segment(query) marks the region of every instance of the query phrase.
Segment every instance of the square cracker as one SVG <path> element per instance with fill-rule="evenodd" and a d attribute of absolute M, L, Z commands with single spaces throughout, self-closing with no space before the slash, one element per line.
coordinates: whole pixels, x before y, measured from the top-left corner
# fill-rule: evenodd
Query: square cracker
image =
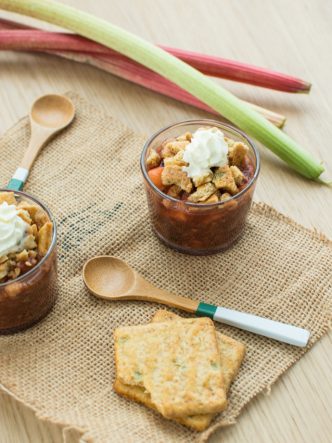
<path fill-rule="evenodd" d="M 115 332 L 115 357 L 117 373 L 117 378 L 124 384 L 144 387 L 151 394 L 151 400 L 158 410 L 167 418 L 182 417 L 195 414 L 215 413 L 224 410 L 227 404 L 224 382 L 220 367 L 220 354 L 213 322 L 208 318 L 180 319 L 170 322 L 152 323 L 145 325 L 118 328 Z"/>
<path fill-rule="evenodd" d="M 234 339 L 218 332 L 216 332 L 217 340 L 221 358 L 221 371 L 223 375 L 226 392 L 235 378 L 239 370 L 245 354 L 245 346 L 241 343 Z M 181 317 L 169 311 L 163 310 L 158 310 L 154 315 L 151 322 L 162 322 L 180 319 Z"/>
<path fill-rule="evenodd" d="M 221 372 L 223 373 L 225 386 L 226 390 L 227 390 L 237 374 L 245 354 L 245 346 L 239 342 L 229 337 L 217 332 L 217 339 L 219 348 L 221 355 Z M 152 409 L 156 410 L 156 406 L 152 403 L 150 394 L 142 387 L 138 386 L 132 386 L 124 384 L 117 378 L 114 384 L 114 388 L 117 393 L 125 397 L 140 403 Z M 209 426 L 215 414 L 202 414 L 174 419 L 179 423 L 197 431 L 203 431 Z M 160 322 L 171 321 L 182 318 L 171 312 L 164 310 L 158 310 L 152 318 L 152 322 Z"/>

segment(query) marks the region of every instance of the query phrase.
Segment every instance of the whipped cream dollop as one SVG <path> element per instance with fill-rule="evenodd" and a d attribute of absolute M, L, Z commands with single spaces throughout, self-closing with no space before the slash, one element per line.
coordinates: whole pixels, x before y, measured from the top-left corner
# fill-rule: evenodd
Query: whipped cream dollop
<path fill-rule="evenodd" d="M 193 178 L 202 176 L 209 173 L 212 167 L 219 167 L 228 163 L 228 146 L 224 138 L 223 132 L 217 128 L 213 127 L 209 128 L 202 128 L 197 130 L 193 135 L 190 144 L 187 145 L 183 157 L 184 161 L 188 163 L 188 166 L 182 167 L 189 177 Z"/>
<path fill-rule="evenodd" d="M 7 202 L 3 202 L 0 206 L 0 256 L 6 255 L 9 253 L 16 252 L 19 250 L 26 233 L 27 229 L 29 225 L 18 215 L 19 211 L 14 204 L 9 206 Z"/>

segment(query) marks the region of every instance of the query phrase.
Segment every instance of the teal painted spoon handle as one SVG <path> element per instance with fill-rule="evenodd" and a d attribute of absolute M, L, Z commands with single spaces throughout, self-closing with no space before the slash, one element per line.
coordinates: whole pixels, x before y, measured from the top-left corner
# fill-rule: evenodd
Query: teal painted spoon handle
<path fill-rule="evenodd" d="M 27 179 L 29 174 L 29 170 L 25 169 L 27 168 L 18 167 L 15 172 L 8 184 L 7 187 L 8 190 L 16 191 L 20 191 L 23 190 L 23 187 Z"/>
<path fill-rule="evenodd" d="M 13 176 L 9 182 L 7 186 L 8 190 L 18 191 L 22 190 L 25 183 L 29 175 L 30 170 L 35 160 L 42 148 L 45 144 L 58 130 L 58 129 L 44 127 L 36 123 L 30 118 L 31 126 L 31 136 L 28 148 L 25 153 L 20 166 L 16 170 Z"/>
<path fill-rule="evenodd" d="M 254 315 L 212 305 L 200 302 L 196 311 L 196 315 L 201 316 L 207 316 L 211 318 L 215 321 L 220 322 L 235 327 L 285 343 L 300 347 L 305 347 L 308 343 L 310 335 L 309 331 L 292 325 L 283 323 Z"/>

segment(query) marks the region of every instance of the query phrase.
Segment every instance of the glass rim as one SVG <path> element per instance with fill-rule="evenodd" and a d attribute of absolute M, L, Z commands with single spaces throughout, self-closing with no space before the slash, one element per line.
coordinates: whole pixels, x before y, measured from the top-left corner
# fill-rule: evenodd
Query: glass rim
<path fill-rule="evenodd" d="M 21 191 L 12 190 L 4 188 L 0 188 L 0 193 L 5 192 L 12 192 L 16 195 L 19 195 L 33 201 L 38 205 L 46 212 L 50 219 L 53 224 L 52 242 L 46 254 L 32 269 L 18 277 L 13 280 L 8 281 L 0 284 L 0 289 L 8 285 L 21 281 L 30 276 L 34 274 L 47 259 L 51 254 L 55 248 L 57 236 L 57 228 L 56 224 L 55 219 L 52 213 L 48 208 L 48 207 L 35 197 L 25 192 Z"/>
<path fill-rule="evenodd" d="M 260 171 L 260 155 L 258 150 L 249 136 L 239 129 L 229 124 L 210 119 L 194 119 L 190 120 L 187 120 L 165 126 L 151 135 L 145 143 L 141 154 L 140 165 L 143 176 L 155 192 L 156 192 L 161 196 L 173 202 L 180 203 L 185 206 L 192 207 L 207 208 L 205 209 L 221 206 L 239 198 L 249 190 L 256 181 Z M 237 194 L 226 199 L 215 203 L 194 203 L 177 199 L 166 194 L 157 187 L 151 180 L 148 174 L 145 163 L 145 155 L 152 142 L 160 135 L 170 129 L 187 125 L 204 124 L 204 123 L 210 126 L 217 126 L 225 129 L 245 139 L 247 143 L 252 149 L 255 157 L 256 163 L 255 171 L 253 176 L 249 183 Z"/>

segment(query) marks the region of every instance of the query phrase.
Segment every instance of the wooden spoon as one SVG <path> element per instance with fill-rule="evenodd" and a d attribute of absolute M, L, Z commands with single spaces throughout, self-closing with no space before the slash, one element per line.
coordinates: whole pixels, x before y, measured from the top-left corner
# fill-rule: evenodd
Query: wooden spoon
<path fill-rule="evenodd" d="M 69 125 L 73 121 L 75 114 L 75 109 L 71 100 L 63 95 L 50 94 L 41 97 L 36 100 L 32 106 L 29 116 L 30 117 L 31 133 L 30 142 L 20 166 L 16 171 L 9 183 L 7 188 L 11 190 L 22 190 L 31 168 L 35 160 L 42 148 L 50 138 Z"/>
<path fill-rule="evenodd" d="M 155 287 L 141 276 L 124 261 L 118 258 L 110 256 L 99 256 L 91 259 L 86 262 L 83 269 L 83 279 L 86 286 L 91 293 L 97 297 L 108 300 L 140 300 L 160 303 L 194 313 L 199 316 L 207 316 L 216 321 L 220 322 L 251 332 L 293 345 L 303 347 L 307 345 L 310 336 L 310 332 L 304 329 L 253 315 L 244 313 L 189 299 Z"/>

